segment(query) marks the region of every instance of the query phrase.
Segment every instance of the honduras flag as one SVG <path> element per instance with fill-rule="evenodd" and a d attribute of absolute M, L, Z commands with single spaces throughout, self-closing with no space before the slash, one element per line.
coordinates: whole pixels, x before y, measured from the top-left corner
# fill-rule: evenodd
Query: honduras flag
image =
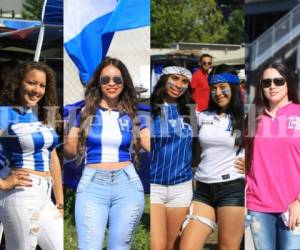
<path fill-rule="evenodd" d="M 79 70 L 81 79 L 84 84 L 88 83 L 94 71 L 98 65 L 106 55 L 113 37 L 114 32 L 136 28 L 150 25 L 150 0 L 84 0 L 64 0 L 64 45 L 67 52 Z"/>

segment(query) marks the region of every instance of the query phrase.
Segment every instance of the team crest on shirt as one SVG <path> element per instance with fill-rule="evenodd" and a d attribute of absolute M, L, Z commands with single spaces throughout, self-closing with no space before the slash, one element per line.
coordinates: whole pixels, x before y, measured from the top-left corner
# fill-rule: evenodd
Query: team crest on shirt
<path fill-rule="evenodd" d="M 300 130 L 300 117 L 292 116 L 294 117 L 288 117 L 288 129 L 291 129 Z"/>
<path fill-rule="evenodd" d="M 177 120 L 175 119 L 169 119 L 168 121 L 170 125 L 174 128 L 175 128 L 177 124 Z"/>
<path fill-rule="evenodd" d="M 188 123 L 184 122 L 183 118 L 179 118 L 181 119 L 170 119 L 168 120 L 168 124 L 174 129 L 180 133 L 182 133 L 178 131 L 182 131 L 183 132 L 185 130 L 191 130 L 191 126 Z"/>
<path fill-rule="evenodd" d="M 121 132 L 122 131 L 130 132 L 131 126 L 130 128 L 130 123 L 128 119 L 118 119 L 119 124 Z"/>

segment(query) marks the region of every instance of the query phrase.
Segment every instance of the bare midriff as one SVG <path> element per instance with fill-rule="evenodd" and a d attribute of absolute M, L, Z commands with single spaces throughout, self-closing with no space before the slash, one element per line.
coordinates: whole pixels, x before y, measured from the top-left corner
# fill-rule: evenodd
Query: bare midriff
<path fill-rule="evenodd" d="M 112 170 L 121 169 L 128 166 L 133 163 L 130 161 L 127 161 L 123 162 L 110 162 L 100 163 L 92 164 L 88 164 L 87 167 L 98 169 Z"/>
<path fill-rule="evenodd" d="M 40 171 L 34 170 L 24 167 L 22 168 L 12 168 L 13 171 L 24 171 L 29 173 L 32 174 L 44 177 L 46 177 L 50 176 L 50 172 L 48 171 Z"/>

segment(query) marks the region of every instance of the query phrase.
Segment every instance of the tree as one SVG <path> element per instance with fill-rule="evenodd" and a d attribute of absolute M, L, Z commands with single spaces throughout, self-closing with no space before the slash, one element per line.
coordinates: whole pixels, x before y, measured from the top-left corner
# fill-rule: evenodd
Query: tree
<path fill-rule="evenodd" d="M 23 4 L 22 16 L 24 19 L 35 20 L 40 20 L 41 18 L 42 11 L 44 0 L 25 0 Z"/>
<path fill-rule="evenodd" d="M 226 42 L 236 44 L 242 44 L 244 41 L 244 35 L 243 37 L 244 31 L 244 11 L 243 6 L 232 11 L 228 19 L 228 30 L 229 30 Z"/>
<path fill-rule="evenodd" d="M 164 47 L 171 43 L 183 41 L 185 42 L 212 43 L 221 42 L 225 41 L 228 30 L 227 24 L 224 22 L 222 13 L 218 8 L 215 0 L 151 0 L 151 47 Z"/>

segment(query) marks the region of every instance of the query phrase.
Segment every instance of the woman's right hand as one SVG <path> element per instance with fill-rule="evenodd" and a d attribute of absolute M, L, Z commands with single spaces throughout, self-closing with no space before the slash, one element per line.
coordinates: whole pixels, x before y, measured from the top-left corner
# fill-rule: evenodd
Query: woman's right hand
<path fill-rule="evenodd" d="M 16 186 L 20 186 L 31 187 L 32 185 L 32 181 L 29 176 L 29 173 L 23 170 L 14 171 L 14 169 L 9 176 L 4 179 L 1 179 L 0 182 L 0 189 L 3 190 L 10 190 L 16 187 Z"/>
<path fill-rule="evenodd" d="M 235 168 L 236 168 L 239 173 L 244 174 L 245 172 L 245 161 L 243 157 L 240 157 L 236 159 L 234 163 Z"/>

